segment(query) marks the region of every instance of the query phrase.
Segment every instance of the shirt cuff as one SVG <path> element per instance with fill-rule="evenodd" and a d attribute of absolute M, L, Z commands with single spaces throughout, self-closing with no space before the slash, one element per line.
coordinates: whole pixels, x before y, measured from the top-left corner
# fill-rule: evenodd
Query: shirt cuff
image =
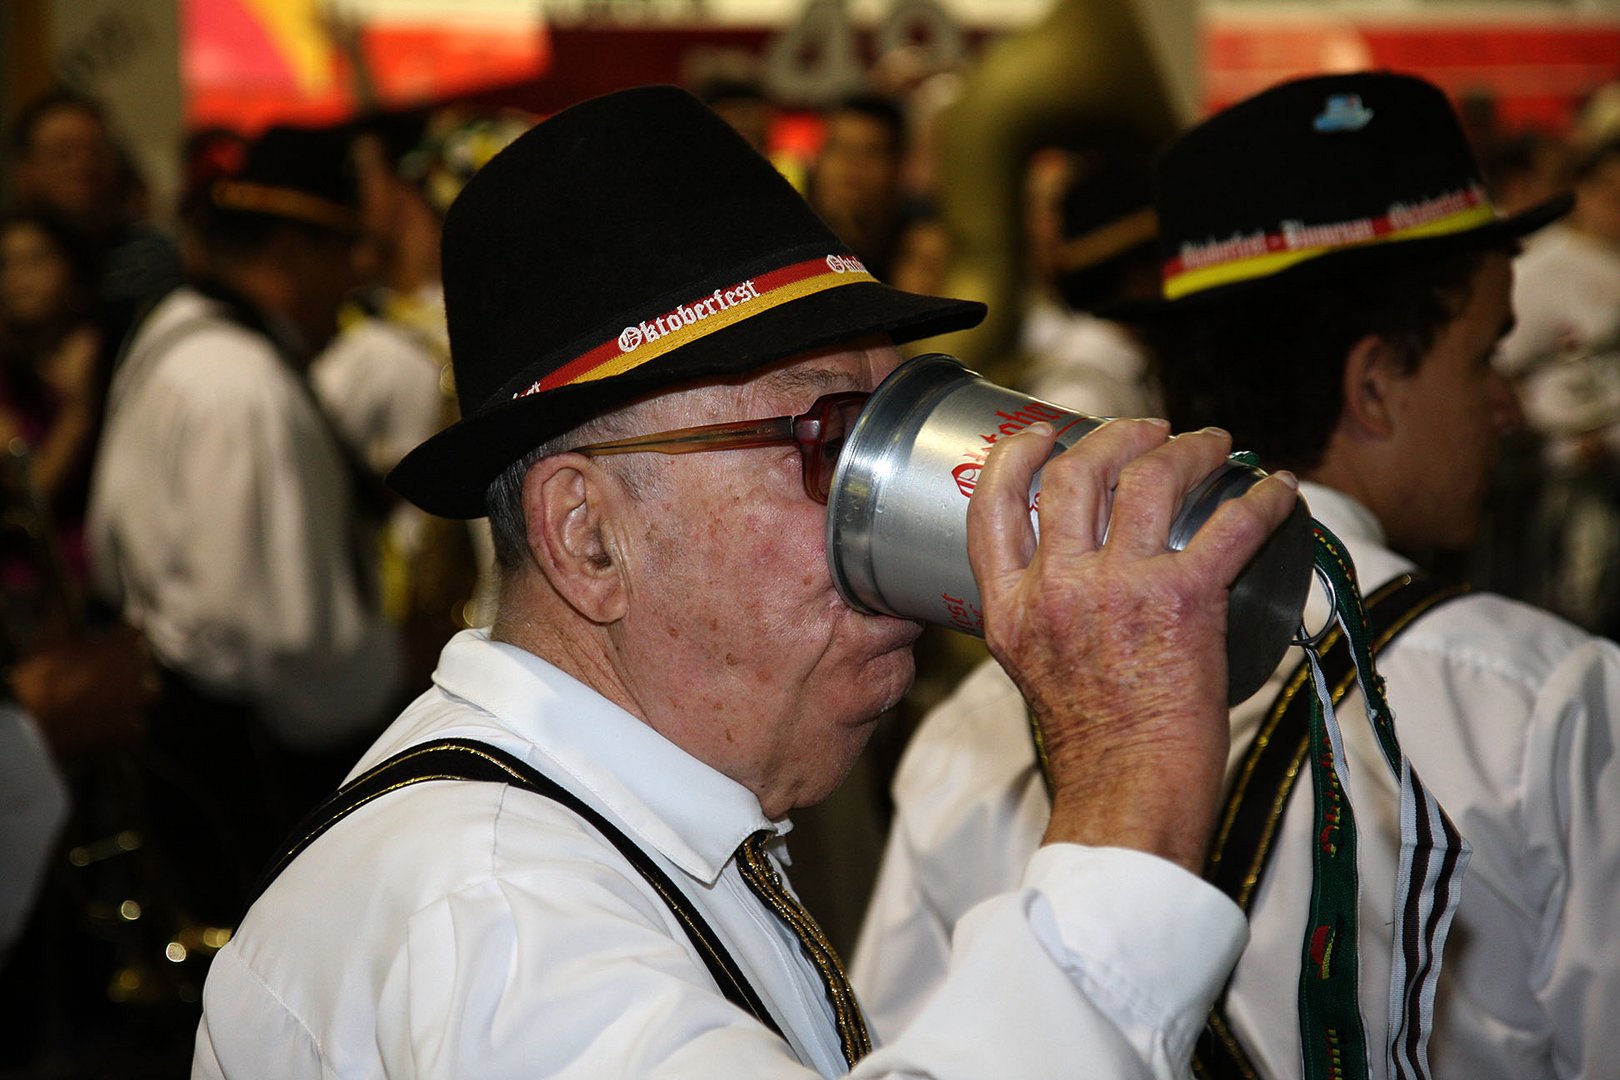
<path fill-rule="evenodd" d="M 1166 859 L 1135 850 L 1052 843 L 1039 848 L 1027 866 L 1022 885 L 1037 892 L 1039 900 L 1029 908 L 1030 925 L 1039 943 L 1072 978 L 1113 998 L 1118 1007 L 1145 1026 L 1163 1031 L 1172 1055 L 1188 1053 L 1248 939 L 1248 923 L 1239 907 L 1218 889 Z"/>

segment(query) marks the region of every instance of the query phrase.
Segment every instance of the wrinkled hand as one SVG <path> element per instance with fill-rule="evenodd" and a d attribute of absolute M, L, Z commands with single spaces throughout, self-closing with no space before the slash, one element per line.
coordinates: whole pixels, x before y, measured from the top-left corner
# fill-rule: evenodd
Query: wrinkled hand
<path fill-rule="evenodd" d="M 1042 730 L 1054 785 L 1053 813 L 1045 841 L 1128 847 L 1159 854 L 1200 873 L 1218 802 L 1229 744 L 1225 647 L 1228 587 L 1294 505 L 1297 484 L 1291 475 L 1277 473 L 1219 509 L 1181 553 L 1168 549 L 1168 530 L 1186 494 L 1227 459 L 1231 437 L 1213 429 L 1172 438 L 1164 421 L 1116 419 L 1047 463 L 1055 438 L 1049 426 L 1039 424 L 998 445 L 989 457 L 968 510 L 969 557 L 983 600 L 988 648 L 1017 684 Z M 1038 546 L 1028 513 L 1028 483 L 1043 465 Z"/>

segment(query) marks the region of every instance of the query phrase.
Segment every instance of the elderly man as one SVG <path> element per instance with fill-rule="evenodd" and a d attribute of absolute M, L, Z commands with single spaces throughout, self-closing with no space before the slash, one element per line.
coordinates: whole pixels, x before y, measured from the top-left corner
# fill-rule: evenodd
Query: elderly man
<path fill-rule="evenodd" d="M 959 935 L 950 979 L 915 1026 L 875 1053 L 836 957 L 784 881 L 786 814 L 830 793 L 911 678 L 915 623 L 854 612 L 836 593 L 825 558 L 825 498 L 844 432 L 863 399 L 900 361 L 893 344 L 977 321 L 979 305 L 900 293 L 873 280 L 777 173 L 714 114 L 679 90 L 645 87 L 575 106 L 524 135 L 473 179 L 447 217 L 444 254 L 448 316 L 464 419 L 406 457 L 392 482 L 430 512 L 491 516 L 502 572 L 499 620 L 448 644 L 431 688 L 362 759 L 357 784 L 317 816 L 211 969 L 193 1070 L 196 1077 L 435 1076 L 1066 1076 L 1080 1061 L 1101 1076 L 1180 1073 L 1209 999 L 1244 937 L 1237 911 L 1185 870 L 1203 858 L 1225 750 L 1224 589 L 1296 500 L 1290 477 L 1273 478 L 1224 510 L 1184 553 L 1167 553 L 1167 523 L 1178 500 L 1225 457 L 1230 439 L 1216 431 L 1169 441 L 1162 422 L 1115 423 L 1047 467 L 1037 549 L 1024 496 L 1054 437 L 1044 426 L 999 447 L 971 504 L 974 562 L 986 599 L 991 646 L 1027 690 L 1058 760 L 1053 824 L 1016 891 L 988 903 Z"/>
<path fill-rule="evenodd" d="M 1620 650 L 1538 610 L 1484 593 L 1459 597 L 1418 574 L 1409 554 L 1465 545 L 1478 525 L 1499 438 L 1516 420 L 1512 390 L 1489 359 L 1512 320 L 1509 296 L 1514 239 L 1556 216 L 1557 204 L 1502 218 L 1487 201 L 1458 124 L 1441 91 L 1411 76 L 1360 74 L 1294 80 L 1237 105 L 1183 136 L 1161 159 L 1157 187 L 1166 298 L 1152 309 L 1169 415 L 1178 424 L 1222 423 L 1269 466 L 1297 469 L 1312 513 L 1342 539 L 1356 563 L 1382 643 L 1378 658 L 1406 754 L 1474 847 L 1438 989 L 1433 1028 L 1433 1076 L 1460 1079 L 1620 1075 L 1620 924 L 1613 899 L 1620 863 L 1613 823 L 1620 812 Z M 947 969 L 944 943 L 973 904 L 1011 881 L 1042 835 L 1048 805 L 1018 690 L 987 666 L 925 722 L 896 779 L 898 818 L 854 969 L 879 1030 L 901 1026 Z M 1309 793 L 1293 783 L 1304 757 L 1299 658 L 1290 656 L 1264 690 L 1233 710 L 1227 806 L 1207 873 L 1245 905 L 1253 934 L 1198 1056 L 1207 1076 L 1300 1076 L 1303 1050 L 1296 1015 L 1316 832 Z M 1363 878 L 1359 910 L 1360 1004 L 1372 1076 L 1385 1076 L 1396 856 L 1403 840 L 1395 789 L 1352 691 L 1341 711 Z"/>

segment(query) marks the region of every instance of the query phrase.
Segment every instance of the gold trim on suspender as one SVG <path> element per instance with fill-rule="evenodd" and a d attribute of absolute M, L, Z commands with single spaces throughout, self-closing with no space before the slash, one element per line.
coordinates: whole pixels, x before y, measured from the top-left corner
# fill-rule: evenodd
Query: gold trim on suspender
<path fill-rule="evenodd" d="M 748 837 L 737 850 L 738 869 L 745 883 L 793 932 L 821 977 L 833 1011 L 844 1057 L 851 1067 L 872 1051 L 871 1039 L 858 1003 L 834 948 L 814 919 L 787 890 L 779 874 L 763 850 L 772 833 L 761 830 Z"/>

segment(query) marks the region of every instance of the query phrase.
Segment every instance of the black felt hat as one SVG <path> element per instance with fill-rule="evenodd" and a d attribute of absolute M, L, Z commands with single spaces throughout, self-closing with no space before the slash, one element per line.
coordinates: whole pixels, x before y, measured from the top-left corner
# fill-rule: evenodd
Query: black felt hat
<path fill-rule="evenodd" d="M 1149 157 L 1131 149 L 1116 147 L 1079 157 L 1075 164 L 1076 175 L 1064 194 L 1060 205 L 1063 239 L 1052 254 L 1056 270 L 1063 275 L 1086 271 L 1147 247 L 1157 236 L 1157 221 L 1151 205 L 1152 179 Z"/>
<path fill-rule="evenodd" d="M 673 87 L 643 87 L 594 99 L 558 114 L 518 138 L 472 178 L 446 216 L 443 245 L 445 297 L 457 390 L 464 418 L 409 453 L 388 479 L 410 501 L 433 513 L 461 519 L 483 515 L 485 490 L 501 471 L 543 442 L 594 416 L 658 389 L 708 377 L 740 375 L 801 352 L 880 332 L 898 343 L 975 325 L 983 318 L 983 305 L 904 293 L 877 282 L 772 166 L 698 99 Z"/>
<path fill-rule="evenodd" d="M 1392 73 L 1357 73 L 1304 78 L 1284 83 L 1218 113 L 1174 142 L 1159 160 L 1156 182 L 1164 299 L 1119 311 L 1119 317 L 1140 318 L 1191 310 L 1352 263 L 1400 258 L 1514 238 L 1540 227 L 1568 210 L 1568 197 L 1553 200 L 1512 217 L 1502 217 L 1492 205 L 1457 116 L 1442 91 L 1420 78 Z"/>
<path fill-rule="evenodd" d="M 221 210 L 289 220 L 346 235 L 357 235 L 359 226 L 357 186 L 350 159 L 350 132 L 342 127 L 324 128 L 277 126 L 268 129 L 248 146 L 241 169 L 236 174 L 216 181 L 210 193 L 211 202 Z"/>

